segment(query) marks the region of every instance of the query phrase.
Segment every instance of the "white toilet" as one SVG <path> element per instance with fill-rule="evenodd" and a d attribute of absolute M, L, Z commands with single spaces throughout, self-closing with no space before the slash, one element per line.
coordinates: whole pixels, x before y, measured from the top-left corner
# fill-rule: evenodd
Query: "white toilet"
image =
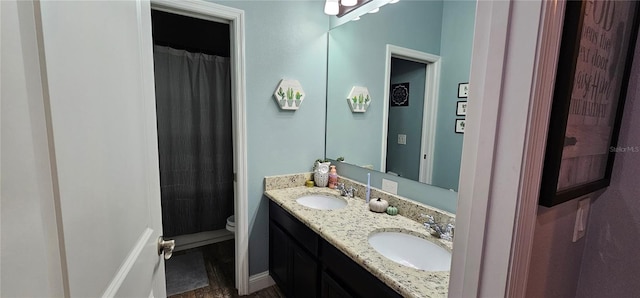
<path fill-rule="evenodd" d="M 235 217 L 236 216 L 232 215 L 227 218 L 227 220 L 226 229 L 231 232 L 235 233 Z"/>

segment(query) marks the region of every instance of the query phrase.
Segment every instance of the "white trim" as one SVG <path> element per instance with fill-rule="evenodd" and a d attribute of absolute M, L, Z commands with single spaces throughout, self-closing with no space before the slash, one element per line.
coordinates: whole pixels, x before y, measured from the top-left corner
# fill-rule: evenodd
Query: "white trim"
<path fill-rule="evenodd" d="M 270 277 L 269 271 L 266 271 L 253 275 L 249 277 L 249 293 L 253 293 L 269 287 L 275 284 L 274 280 Z"/>
<path fill-rule="evenodd" d="M 215 230 L 183 235 L 175 236 L 171 238 L 175 241 L 175 245 L 174 252 L 190 249 L 216 243 L 232 239 L 234 239 L 234 233 L 231 232 L 225 229 L 221 229 L 219 230 Z"/>
<path fill-rule="evenodd" d="M 420 157 L 420 165 L 419 182 L 431 184 L 432 180 L 436 134 L 439 96 L 440 60 L 429 65 L 427 65 L 427 72 L 425 86 L 426 91 L 424 97 L 422 130 L 421 143 L 421 154 L 426 156 L 428 158 Z"/>
<path fill-rule="evenodd" d="M 153 233 L 153 230 L 149 228 L 146 228 L 139 238 L 135 245 L 132 248 L 125 260 L 116 273 L 110 283 L 101 297 L 115 297 L 123 282 L 127 276 L 138 260 L 141 253 L 149 241 L 149 239 Z"/>
<path fill-rule="evenodd" d="M 490 193 L 491 173 L 493 169 L 494 151 L 503 75 L 503 68 L 505 57 L 511 1 L 478 1 L 476 8 L 476 16 L 470 75 L 470 90 L 466 120 L 466 125 L 462 151 L 458 198 L 458 206 L 456 212 L 456 234 L 454 238 L 449 288 L 449 297 L 478 297 L 480 283 L 485 231 L 485 224 Z"/>
<path fill-rule="evenodd" d="M 234 164 L 236 176 L 235 189 L 235 215 L 236 223 L 235 246 L 235 258 L 236 286 L 239 295 L 248 295 L 249 287 L 248 231 L 248 211 L 247 156 L 246 103 L 245 49 L 245 29 L 244 12 L 245 11 L 209 2 L 196 0 L 152 0 L 152 8 L 194 17 L 212 20 L 225 20 L 230 24 L 231 36 L 231 63 L 233 110 L 233 121 L 234 133 L 233 137 L 234 157 Z"/>
<path fill-rule="evenodd" d="M 537 200 L 537 183 L 543 162 L 540 139 L 546 137 L 545 119 L 551 98 L 548 94 L 553 78 L 543 77 L 553 71 L 555 64 L 547 65 L 553 58 L 540 60 L 542 42 L 540 38 L 545 20 L 544 1 L 478 1 L 471 72 L 469 110 L 463 148 L 459 198 L 456 220 L 457 226 L 453 249 L 449 297 L 503 297 L 518 296 L 526 291 L 527 268 Z M 548 9 L 557 9 L 557 2 L 549 2 L 554 7 Z M 544 47 L 553 46 L 545 42 Z"/>
<path fill-rule="evenodd" d="M 437 112 L 439 93 L 439 83 L 441 64 L 441 57 L 436 55 L 388 44 L 386 45 L 384 91 L 383 104 L 381 166 L 381 171 L 386 174 L 386 161 L 388 129 L 388 117 L 391 71 L 391 57 L 399 58 L 425 64 L 426 66 L 426 75 L 423 113 L 421 147 L 421 155 L 425 154 L 430 158 L 424 159 L 420 156 L 420 182 L 430 183 L 432 178 L 433 164 L 433 154 L 435 150 L 435 131 L 437 119 Z"/>
<path fill-rule="evenodd" d="M 507 286 L 507 297 L 526 297 L 526 289 L 538 207 L 539 191 L 541 181 L 549 120 L 552 103 L 555 79 L 561 40 L 565 4 L 564 0 L 556 2 L 543 2 L 543 12 L 540 31 L 538 37 L 538 46 L 536 57 L 534 79 L 532 84 L 533 90 L 529 107 L 529 122 L 527 128 L 527 136 L 520 182 L 522 186 L 514 230 L 514 238 L 512 242 L 512 253 Z"/>
<path fill-rule="evenodd" d="M 42 90 L 44 113 L 48 146 L 50 171 L 52 187 L 54 214 L 56 225 L 56 235 L 49 235 L 49 241 L 58 241 L 58 251 L 59 261 L 52 261 L 52 264 L 60 265 L 60 272 L 62 281 L 63 297 L 70 297 L 70 288 L 68 264 L 63 225 L 60 189 L 58 173 L 58 166 L 56 156 L 54 135 L 53 130 L 51 106 L 51 101 L 49 89 L 49 80 L 45 53 L 43 31 L 41 4 L 40 1 L 33 1 L 35 28 L 38 49 L 38 53 L 40 72 L 40 79 Z"/>

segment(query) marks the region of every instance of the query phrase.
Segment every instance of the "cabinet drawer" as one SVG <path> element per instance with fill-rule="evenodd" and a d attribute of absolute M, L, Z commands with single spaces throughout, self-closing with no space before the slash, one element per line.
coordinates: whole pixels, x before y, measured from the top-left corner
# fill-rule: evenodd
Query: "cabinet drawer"
<path fill-rule="evenodd" d="M 317 234 L 274 202 L 270 200 L 269 211 L 270 220 L 274 222 L 294 239 L 295 239 L 298 244 L 306 250 L 314 257 L 318 257 L 318 238 Z"/>
<path fill-rule="evenodd" d="M 330 273 L 334 280 L 338 281 L 343 288 L 356 297 L 403 297 L 399 294 L 352 260 L 332 245 L 323 240 L 321 244 L 322 258 L 322 262 L 325 267 L 324 269 Z"/>

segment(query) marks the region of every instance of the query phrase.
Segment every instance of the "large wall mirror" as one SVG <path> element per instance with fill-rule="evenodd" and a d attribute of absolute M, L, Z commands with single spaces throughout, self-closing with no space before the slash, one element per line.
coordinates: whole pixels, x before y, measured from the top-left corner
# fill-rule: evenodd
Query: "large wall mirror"
<path fill-rule="evenodd" d="M 363 14 L 357 21 L 353 20 L 333 27 L 329 33 L 326 148 L 326 157 L 333 159 L 344 157 L 344 162 L 444 188 L 457 191 L 463 135 L 456 131 L 456 120 L 465 118 L 456 113 L 457 103 L 467 99 L 458 97 L 458 84 L 468 82 L 475 17 L 475 1 L 402 0 L 397 3 L 384 5 L 377 13 Z M 367 87 L 370 99 L 365 112 L 353 112 L 348 98 L 354 86 Z"/>

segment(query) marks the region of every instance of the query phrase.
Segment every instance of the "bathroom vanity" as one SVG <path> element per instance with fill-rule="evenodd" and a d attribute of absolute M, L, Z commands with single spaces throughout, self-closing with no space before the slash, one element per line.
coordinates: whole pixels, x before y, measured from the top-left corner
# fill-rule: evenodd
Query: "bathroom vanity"
<path fill-rule="evenodd" d="M 269 247 L 270 251 L 269 260 L 270 275 L 279 286 L 281 291 L 288 297 L 403 297 L 387 286 L 305 225 L 288 213 L 274 201 L 270 201 L 269 209 L 270 215 L 269 230 L 270 234 Z"/>
<path fill-rule="evenodd" d="M 339 198 L 347 202 L 346 206 L 331 210 L 324 210 L 308 207 L 298 203 L 295 199 L 308 195 L 323 195 L 339 197 L 338 191 L 326 188 L 295 186 L 305 184 L 295 180 L 305 180 L 300 178 L 284 178 L 277 176 L 287 183 L 276 188 L 268 176 L 265 182 L 265 194 L 269 199 L 269 264 L 270 274 L 287 297 L 443 297 L 447 295 L 449 271 L 426 271 L 399 264 L 387 258 L 372 248 L 368 241 L 370 235 L 381 232 L 392 231 L 410 234 L 430 241 L 451 252 L 451 242 L 432 237 L 420 222 L 405 216 L 392 216 L 385 213 L 375 213 L 370 211 L 362 198 Z M 440 218 L 451 215 L 438 210 L 426 210 L 424 205 L 414 211 L 419 213 L 430 212 Z M 424 259 L 432 257 L 425 251 Z M 372 189 L 374 196 L 378 193 Z"/>

